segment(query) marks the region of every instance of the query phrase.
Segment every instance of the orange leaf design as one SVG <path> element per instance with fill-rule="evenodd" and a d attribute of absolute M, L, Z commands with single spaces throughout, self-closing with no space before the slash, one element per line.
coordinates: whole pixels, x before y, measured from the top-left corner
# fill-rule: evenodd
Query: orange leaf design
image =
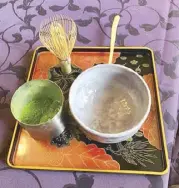
<path fill-rule="evenodd" d="M 109 52 L 87 52 L 89 53 L 83 52 L 72 52 L 71 57 L 72 64 L 75 65 L 83 70 L 87 70 L 86 69 L 91 67 L 95 64 L 102 63 L 107 63 L 109 58 Z M 35 65 L 33 74 L 32 79 L 47 79 L 48 77 L 48 70 L 52 67 L 58 64 L 58 60 L 55 55 L 50 52 L 42 52 L 37 58 Z M 113 64 L 116 60 L 116 57 L 117 59 L 120 55 L 119 51 L 113 54 Z"/>
<path fill-rule="evenodd" d="M 154 75 L 152 74 L 147 74 L 149 75 L 144 75 L 143 77 L 149 88 L 150 89 L 151 97 L 152 101 L 151 99 L 151 108 L 154 110 L 156 110 L 156 99 L 155 88 Z"/>
<path fill-rule="evenodd" d="M 143 77 L 149 87 L 151 94 L 152 100 L 151 109 L 148 117 L 141 128 L 141 130 L 143 133 L 145 138 L 148 139 L 149 143 L 154 146 L 158 149 L 161 150 L 161 143 L 160 136 L 158 128 L 158 117 L 157 110 L 156 97 L 155 93 L 154 78 L 153 74 L 148 74 Z"/>
<path fill-rule="evenodd" d="M 38 65 L 37 65 L 39 69 L 46 70 L 54 66 L 58 63 L 58 60 L 56 56 L 50 52 L 41 52 L 39 56 L 37 58 Z"/>
<path fill-rule="evenodd" d="M 75 139 L 71 140 L 70 145 L 65 147 L 59 148 L 53 146 L 47 142 L 47 143 L 36 141 L 32 138 L 30 136 L 25 130 L 22 130 L 21 136 L 19 142 L 16 155 L 14 162 L 17 165 L 27 165 L 49 167 L 55 167 L 69 169 L 67 168 L 80 169 L 113 170 L 120 170 L 120 166 L 117 161 L 113 160 L 111 156 L 107 154 L 103 148 L 98 148 L 95 144 L 91 144 L 87 145 L 83 142 L 80 142 Z"/>
<path fill-rule="evenodd" d="M 48 77 L 48 70 L 52 67 L 56 65 L 58 61 L 56 57 L 50 52 L 42 52 L 37 58 L 35 65 L 33 74 L 32 79 L 47 79 Z"/>
<path fill-rule="evenodd" d="M 95 64 L 104 63 L 108 63 L 109 57 L 109 52 L 92 52 L 84 53 L 78 52 L 74 52 L 71 54 L 72 64 L 76 65 L 76 66 L 81 68 L 82 70 L 86 70 L 86 69 L 91 67 Z M 116 61 L 116 57 L 117 59 L 120 55 L 120 53 L 114 52 L 113 59 L 113 63 Z"/>
<path fill-rule="evenodd" d="M 48 77 L 48 72 L 43 71 L 40 69 L 36 68 L 36 69 L 32 77 L 32 79 L 47 79 Z"/>

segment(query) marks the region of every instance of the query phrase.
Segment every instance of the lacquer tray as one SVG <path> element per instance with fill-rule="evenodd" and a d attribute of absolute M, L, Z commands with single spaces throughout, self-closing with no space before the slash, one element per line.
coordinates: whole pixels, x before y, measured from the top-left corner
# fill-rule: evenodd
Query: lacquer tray
<path fill-rule="evenodd" d="M 67 171 L 83 171 L 98 172 L 119 173 L 144 174 L 161 175 L 167 173 L 168 169 L 168 157 L 164 131 L 157 79 L 153 53 L 150 49 L 141 47 L 120 47 L 115 49 L 113 60 L 113 63 L 120 64 L 128 67 L 139 73 L 147 83 L 150 89 L 152 98 L 152 104 L 150 114 L 140 130 L 130 139 L 121 143 L 113 144 L 102 144 L 86 138 L 84 134 L 78 130 L 78 124 L 74 121 L 70 122 L 71 127 L 74 128 L 75 135 L 70 142 L 69 146 L 61 147 L 59 148 L 47 142 L 46 143 L 33 140 L 26 131 L 19 126 L 18 122 L 16 123 L 7 159 L 8 165 L 14 168 L 27 169 L 52 170 Z M 108 62 L 109 52 L 109 47 L 79 47 L 74 49 L 71 57 L 73 65 L 81 69 L 75 68 L 73 73 L 70 75 L 62 78 L 56 71 L 54 74 L 52 70 L 49 76 L 49 71 L 57 62 L 57 58 L 44 47 L 40 47 L 35 50 L 31 64 L 27 80 L 36 79 L 45 79 L 49 78 L 54 81 L 55 81 L 68 93 L 70 85 L 74 80 L 76 75 L 80 74 L 79 69 L 84 70 L 96 64 Z M 103 75 L 101 75 L 102 80 Z"/>

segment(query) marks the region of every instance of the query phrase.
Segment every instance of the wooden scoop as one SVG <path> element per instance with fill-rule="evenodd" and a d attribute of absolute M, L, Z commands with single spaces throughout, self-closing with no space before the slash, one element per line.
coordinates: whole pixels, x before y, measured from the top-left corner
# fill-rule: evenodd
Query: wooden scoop
<path fill-rule="evenodd" d="M 111 35 L 110 48 L 110 52 L 108 64 L 111 64 L 112 62 L 113 56 L 114 48 L 116 37 L 117 28 L 120 18 L 119 14 L 118 16 L 117 14 L 114 18 L 112 26 Z"/>

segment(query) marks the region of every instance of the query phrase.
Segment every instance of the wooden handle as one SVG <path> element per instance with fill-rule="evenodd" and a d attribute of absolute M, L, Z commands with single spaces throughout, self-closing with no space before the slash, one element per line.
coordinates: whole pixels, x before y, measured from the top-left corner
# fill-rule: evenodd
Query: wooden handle
<path fill-rule="evenodd" d="M 112 62 L 113 56 L 114 48 L 116 37 L 117 28 L 120 18 L 119 14 L 118 16 L 117 14 L 114 18 L 112 26 L 111 36 L 110 49 L 110 54 L 108 64 L 111 64 Z"/>

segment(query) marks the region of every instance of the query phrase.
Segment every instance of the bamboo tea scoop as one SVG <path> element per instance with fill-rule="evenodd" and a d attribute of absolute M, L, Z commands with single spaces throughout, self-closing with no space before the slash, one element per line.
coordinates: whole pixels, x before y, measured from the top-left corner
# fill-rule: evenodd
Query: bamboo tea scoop
<path fill-rule="evenodd" d="M 117 14 L 114 18 L 112 26 L 111 36 L 110 47 L 110 52 L 108 64 L 111 64 L 112 62 L 114 50 L 114 47 L 116 38 L 117 28 L 120 18 L 119 14 L 118 16 Z"/>

